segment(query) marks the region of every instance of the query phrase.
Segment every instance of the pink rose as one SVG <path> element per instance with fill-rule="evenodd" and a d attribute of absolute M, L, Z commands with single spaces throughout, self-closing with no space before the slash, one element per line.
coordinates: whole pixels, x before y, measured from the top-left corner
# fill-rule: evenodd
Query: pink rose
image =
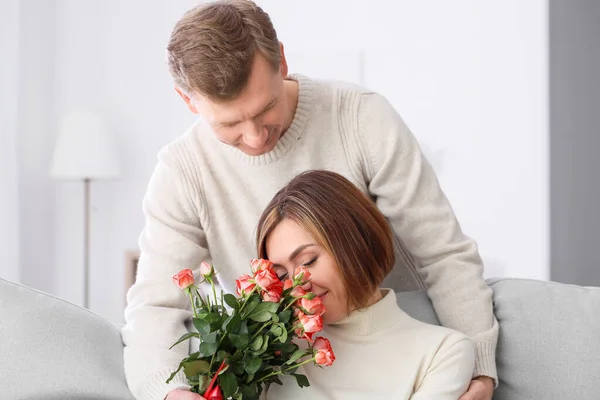
<path fill-rule="evenodd" d="M 205 277 L 211 277 L 213 274 L 213 270 L 214 272 L 213 266 L 205 261 L 203 261 L 200 266 L 200 273 Z"/>
<path fill-rule="evenodd" d="M 293 287 L 293 281 L 289 278 L 284 281 L 284 285 L 283 289 L 284 291 L 289 289 Z"/>
<path fill-rule="evenodd" d="M 273 267 L 273 263 L 265 259 L 252 259 L 251 262 L 251 266 L 252 272 L 256 274 L 256 272 L 257 272 L 264 269 L 269 269 Z"/>
<path fill-rule="evenodd" d="M 172 277 L 173 281 L 179 288 L 183 290 L 186 289 L 194 284 L 194 277 L 193 272 L 189 269 L 184 269 Z"/>
<path fill-rule="evenodd" d="M 335 356 L 329 340 L 323 337 L 317 337 L 314 342 L 313 349 L 316 350 L 315 356 L 315 360 L 316 364 L 324 366 L 331 366 L 335 360 Z"/>
<path fill-rule="evenodd" d="M 283 284 L 278 277 L 272 268 L 266 268 L 257 271 L 254 277 L 255 281 L 261 289 L 265 290 L 269 290 L 271 286 L 279 284 L 281 285 L 281 290 L 283 290 Z"/>
<path fill-rule="evenodd" d="M 302 283 L 306 281 L 310 280 L 311 275 L 309 271 L 304 267 L 297 267 L 294 272 L 294 281 L 298 283 Z"/>
<path fill-rule="evenodd" d="M 298 323 L 295 328 L 296 335 L 301 338 L 306 337 L 311 340 L 313 334 L 322 330 L 322 319 L 320 315 L 307 315 L 299 310 L 295 313 L 298 317 Z"/>
<path fill-rule="evenodd" d="M 291 296 L 297 299 L 302 297 L 306 295 L 307 293 L 301 286 L 297 286 L 293 288 L 290 294 Z"/>
<path fill-rule="evenodd" d="M 247 274 L 242 274 L 236 281 L 236 292 L 238 296 L 244 294 L 250 294 L 255 287 L 256 285 L 252 280 L 251 276 Z"/>
<path fill-rule="evenodd" d="M 281 291 L 278 291 L 275 287 L 275 290 L 264 291 L 261 293 L 264 301 L 272 302 L 277 303 L 280 301 L 281 297 Z"/>
<path fill-rule="evenodd" d="M 322 315 L 326 310 L 324 305 L 321 299 L 317 296 L 310 300 L 306 298 L 302 298 L 300 301 L 300 305 L 308 314 L 313 315 Z"/>

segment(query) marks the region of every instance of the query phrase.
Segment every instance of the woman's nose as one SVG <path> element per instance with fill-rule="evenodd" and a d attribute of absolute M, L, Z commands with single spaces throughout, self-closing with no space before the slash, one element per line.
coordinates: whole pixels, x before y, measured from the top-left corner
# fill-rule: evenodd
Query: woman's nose
<path fill-rule="evenodd" d="M 301 286 L 305 291 L 311 291 L 312 287 L 312 285 L 310 281 Z"/>

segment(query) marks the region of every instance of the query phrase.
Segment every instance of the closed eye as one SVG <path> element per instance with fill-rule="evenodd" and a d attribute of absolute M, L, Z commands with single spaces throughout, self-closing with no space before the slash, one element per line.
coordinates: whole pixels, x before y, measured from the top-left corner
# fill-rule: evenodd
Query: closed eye
<path fill-rule="evenodd" d="M 314 258 L 307 262 L 303 264 L 303 266 L 308 267 L 312 265 L 317 261 L 318 257 L 316 255 Z"/>

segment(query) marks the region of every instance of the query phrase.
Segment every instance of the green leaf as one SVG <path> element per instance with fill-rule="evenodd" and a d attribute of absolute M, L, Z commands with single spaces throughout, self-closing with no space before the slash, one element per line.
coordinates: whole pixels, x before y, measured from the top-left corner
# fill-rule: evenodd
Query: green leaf
<path fill-rule="evenodd" d="M 245 370 L 250 374 L 255 374 L 260 368 L 262 364 L 262 361 L 260 357 L 253 357 L 247 362 Z"/>
<path fill-rule="evenodd" d="M 291 308 L 286 310 L 278 314 L 280 322 L 284 324 L 286 324 L 289 322 L 292 312 Z"/>
<path fill-rule="evenodd" d="M 254 296 L 247 300 L 246 305 L 244 309 L 242 319 L 246 319 L 249 314 L 254 311 L 254 310 L 258 305 L 262 301 L 256 296 Z"/>
<path fill-rule="evenodd" d="M 265 322 L 270 320 L 274 314 L 271 313 L 267 311 L 261 311 L 263 312 L 256 313 L 252 313 L 248 318 L 254 321 L 259 322 Z"/>
<path fill-rule="evenodd" d="M 240 386 L 241 392 L 243 396 L 244 400 L 245 399 L 251 400 L 258 399 L 257 386 L 255 383 L 251 383 L 253 384 L 246 385 L 244 384 Z"/>
<path fill-rule="evenodd" d="M 220 314 L 216 312 L 211 312 L 204 317 L 205 320 L 210 323 L 212 332 L 213 331 L 219 329 L 221 326 L 222 318 L 221 314 Z"/>
<path fill-rule="evenodd" d="M 245 335 L 248 335 L 248 327 L 246 321 L 242 321 L 238 332 L 237 333 Z"/>
<path fill-rule="evenodd" d="M 234 362 L 230 364 L 231 366 L 231 371 L 236 375 L 241 375 L 245 372 L 245 368 L 246 364 L 243 362 Z"/>
<path fill-rule="evenodd" d="M 212 332 L 210 333 L 205 335 L 201 337 L 202 342 L 205 343 L 216 343 L 217 341 L 218 332 Z"/>
<path fill-rule="evenodd" d="M 194 377 L 198 375 L 203 375 L 209 372 L 210 368 L 210 364 L 206 361 L 202 360 L 196 360 L 194 361 L 186 362 L 183 367 L 185 375 L 189 378 Z"/>
<path fill-rule="evenodd" d="M 295 377 L 298 384 L 300 388 L 307 387 L 311 386 L 306 376 L 301 374 L 291 374 Z"/>
<path fill-rule="evenodd" d="M 278 376 L 273 376 L 272 379 L 273 382 L 279 384 L 279 385 L 283 386 L 283 382 L 280 380 Z"/>
<path fill-rule="evenodd" d="M 243 350 L 247 348 L 249 343 L 249 336 L 247 335 L 242 335 L 231 333 L 233 334 L 229 334 L 229 337 L 233 346 L 240 350 Z"/>
<path fill-rule="evenodd" d="M 171 349 L 178 344 L 183 342 L 184 341 L 194 337 L 198 338 L 200 337 L 199 333 L 195 332 L 188 332 L 180 337 L 169 349 Z"/>
<path fill-rule="evenodd" d="M 274 323 L 278 323 L 279 322 L 279 318 L 277 314 L 273 313 L 272 315 L 272 319 Z"/>
<path fill-rule="evenodd" d="M 219 350 L 216 354 L 215 357 L 215 361 L 218 362 L 222 361 L 223 360 L 229 356 L 229 355 L 230 354 L 223 350 Z"/>
<path fill-rule="evenodd" d="M 251 343 L 250 348 L 251 350 L 256 351 L 260 349 L 262 347 L 263 343 L 264 340 L 262 336 L 259 336 Z"/>
<path fill-rule="evenodd" d="M 177 369 L 177 370 L 172 373 L 169 377 L 166 382 L 168 384 L 177 374 L 183 367 L 183 362 L 182 362 Z"/>
<path fill-rule="evenodd" d="M 269 337 L 266 335 L 264 335 L 263 339 L 263 343 L 260 349 L 254 352 L 255 355 L 259 355 L 264 353 L 267 349 L 269 342 Z"/>
<path fill-rule="evenodd" d="M 288 338 L 288 334 L 286 328 L 285 330 L 285 326 L 283 326 L 282 332 L 278 339 L 281 343 L 285 343 L 286 342 Z"/>
<path fill-rule="evenodd" d="M 232 372 L 225 372 L 218 377 L 219 386 L 220 386 L 223 392 L 223 397 L 228 398 L 232 396 L 238 390 L 238 386 L 237 379 Z"/>
<path fill-rule="evenodd" d="M 234 295 L 230 294 L 226 294 L 224 297 L 224 299 L 225 303 L 237 312 L 239 310 L 240 306 L 240 305 L 237 298 Z"/>
<path fill-rule="evenodd" d="M 204 358 L 205 357 L 212 356 L 216 351 L 218 347 L 216 343 L 212 343 L 202 342 L 200 345 L 200 352 Z"/>
<path fill-rule="evenodd" d="M 210 323 L 203 319 L 197 318 L 195 316 L 192 320 L 195 327 L 201 335 L 205 335 L 209 333 L 210 331 Z"/>
<path fill-rule="evenodd" d="M 298 349 L 300 350 L 296 350 L 290 357 L 288 361 L 286 361 L 285 365 L 290 365 L 307 354 L 306 350 Z"/>
<path fill-rule="evenodd" d="M 285 330 L 278 324 L 275 324 L 271 326 L 270 332 L 277 338 L 283 334 L 281 333 Z"/>
<path fill-rule="evenodd" d="M 261 302 L 254 307 L 251 311 L 247 313 L 247 318 L 256 321 L 261 322 L 265 322 L 271 318 L 271 313 L 276 313 L 277 309 L 278 309 L 279 305 L 278 303 L 268 302 Z M 262 315 L 261 320 L 255 318 L 256 315 Z M 265 320 L 264 317 L 265 313 L 269 315 Z"/>
<path fill-rule="evenodd" d="M 237 314 L 235 314 L 227 319 L 224 323 L 223 326 L 223 331 L 229 332 L 232 333 L 237 333 L 239 330 L 241 326 L 241 317 Z"/>

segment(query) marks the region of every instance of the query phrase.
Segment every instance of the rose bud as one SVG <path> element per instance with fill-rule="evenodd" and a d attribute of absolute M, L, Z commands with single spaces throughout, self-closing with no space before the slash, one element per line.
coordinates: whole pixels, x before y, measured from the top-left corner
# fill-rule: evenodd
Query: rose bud
<path fill-rule="evenodd" d="M 326 310 L 321 298 L 315 297 L 310 300 L 306 298 L 302 298 L 299 305 L 305 310 L 307 314 L 314 315 L 322 315 Z"/>
<path fill-rule="evenodd" d="M 326 366 L 331 366 L 335 360 L 335 356 L 333 351 L 329 340 L 323 337 L 317 337 L 314 342 L 313 346 L 313 350 L 315 350 L 315 363 L 319 365 Z"/>
<path fill-rule="evenodd" d="M 295 283 L 302 284 L 307 281 L 310 280 L 311 275 L 309 271 L 304 267 L 299 267 L 295 269 L 293 278 Z"/>
<path fill-rule="evenodd" d="M 214 273 L 214 269 L 213 266 L 205 261 L 204 260 L 201 264 L 200 269 L 201 274 L 206 278 L 210 278 L 213 274 Z"/>
<path fill-rule="evenodd" d="M 249 294 L 250 294 L 255 287 L 256 285 L 252 280 L 251 276 L 247 274 L 242 274 L 240 278 L 236 280 L 236 292 L 238 296 L 244 294 L 244 295 Z"/>
<path fill-rule="evenodd" d="M 308 333 L 304 332 L 302 328 L 296 328 L 294 331 L 296 336 L 300 339 L 304 339 L 312 342 L 314 334 L 315 333 Z"/>
<path fill-rule="evenodd" d="M 193 272 L 189 269 L 185 269 L 173 276 L 173 281 L 179 288 L 183 290 L 188 288 L 194 284 L 194 277 Z"/>
<path fill-rule="evenodd" d="M 251 262 L 251 268 L 253 273 L 255 273 L 261 270 L 269 268 L 272 268 L 273 264 L 273 263 L 265 259 L 252 259 Z"/>

